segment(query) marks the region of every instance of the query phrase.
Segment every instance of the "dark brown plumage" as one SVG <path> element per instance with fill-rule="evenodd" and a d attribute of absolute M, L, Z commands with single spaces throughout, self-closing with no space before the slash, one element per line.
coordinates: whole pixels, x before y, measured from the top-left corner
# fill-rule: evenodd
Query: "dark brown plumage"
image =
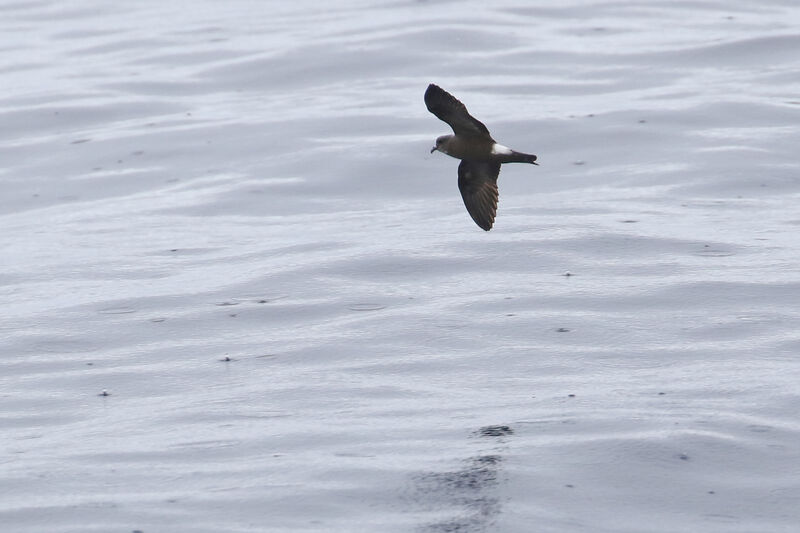
<path fill-rule="evenodd" d="M 485 125 L 469 114 L 464 104 L 447 92 L 436 85 L 430 84 L 425 92 L 424 99 L 428 110 L 440 119 L 450 125 L 455 135 L 439 136 L 431 152 L 437 150 L 461 160 L 458 170 L 458 185 L 467 211 L 478 226 L 487 231 L 491 229 L 495 218 L 498 200 L 497 180 L 501 164 L 511 162 L 522 162 L 536 164 L 536 155 L 517 152 L 495 142 Z"/>
<path fill-rule="evenodd" d="M 424 96 L 427 109 L 441 120 L 450 125 L 456 135 L 473 135 L 485 138 L 494 142 L 486 126 L 481 122 L 470 115 L 465 105 L 450 94 L 436 85 L 430 84 L 427 89 Z"/>
<path fill-rule="evenodd" d="M 489 161 L 479 162 L 462 160 L 458 168 L 458 184 L 463 200 L 468 212 L 477 225 L 486 231 L 490 230 L 494 222 L 499 195 L 497 185 L 497 178 L 499 174 L 501 163 Z"/>

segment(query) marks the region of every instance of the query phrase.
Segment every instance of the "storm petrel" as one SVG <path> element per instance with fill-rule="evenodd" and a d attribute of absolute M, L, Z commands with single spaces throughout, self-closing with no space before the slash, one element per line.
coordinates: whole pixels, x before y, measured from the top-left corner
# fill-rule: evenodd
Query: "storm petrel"
<path fill-rule="evenodd" d="M 515 162 L 536 164 L 537 156 L 518 152 L 497 143 L 491 136 L 485 125 L 470 115 L 464 104 L 447 92 L 436 85 L 430 84 L 425 93 L 424 98 L 427 109 L 453 129 L 454 135 L 444 135 L 437 138 L 431 154 L 436 150 L 461 160 L 458 170 L 458 184 L 466 209 L 477 225 L 486 231 L 491 229 L 495 218 L 498 199 L 497 181 L 501 164 Z"/>

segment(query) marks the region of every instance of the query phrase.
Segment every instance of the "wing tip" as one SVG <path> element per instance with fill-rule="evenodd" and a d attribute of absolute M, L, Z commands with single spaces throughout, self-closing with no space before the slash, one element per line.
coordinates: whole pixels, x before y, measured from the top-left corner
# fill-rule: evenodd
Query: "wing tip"
<path fill-rule="evenodd" d="M 441 101 L 443 96 L 449 94 L 436 84 L 430 83 L 427 88 L 424 95 L 424 100 L 429 110 L 432 111 L 432 108 L 437 105 L 437 103 Z"/>
<path fill-rule="evenodd" d="M 433 83 L 429 83 L 426 90 L 426 94 L 430 92 L 443 91 L 443 89 L 437 85 Z"/>
<path fill-rule="evenodd" d="M 473 220 L 476 224 L 480 228 L 487 232 L 491 230 L 493 226 L 494 218 L 481 219 L 475 216 L 473 216 Z M 471 216 L 473 215 L 470 212 Z"/>

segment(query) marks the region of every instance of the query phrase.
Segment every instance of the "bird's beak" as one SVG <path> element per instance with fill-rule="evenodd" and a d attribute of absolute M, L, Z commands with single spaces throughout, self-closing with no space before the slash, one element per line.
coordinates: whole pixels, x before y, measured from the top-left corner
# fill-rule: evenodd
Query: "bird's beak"
<path fill-rule="evenodd" d="M 430 152 L 431 154 L 437 150 L 437 147 L 435 146 L 431 148 Z"/>
<path fill-rule="evenodd" d="M 537 162 L 533 162 L 531 163 L 538 166 L 539 164 Z"/>

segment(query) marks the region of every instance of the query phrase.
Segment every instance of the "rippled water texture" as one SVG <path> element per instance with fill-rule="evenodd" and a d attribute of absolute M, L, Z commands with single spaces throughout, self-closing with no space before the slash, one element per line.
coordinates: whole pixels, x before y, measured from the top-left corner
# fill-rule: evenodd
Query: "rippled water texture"
<path fill-rule="evenodd" d="M 800 367 L 800 162 L 800 5 L 791 1 L 339 2 L 328 8 L 317 2 L 62 2 L 0 1 L 0 433 L 0 521 L 7 532 L 505 532 L 795 532 L 800 522 Z M 500 178 L 501 199 L 495 228 L 486 234 L 470 221 L 456 188 L 457 161 L 428 149 L 449 128 L 426 111 L 421 95 L 431 81 L 455 93 L 504 145 L 539 155 L 540 166 L 505 165 Z"/>

